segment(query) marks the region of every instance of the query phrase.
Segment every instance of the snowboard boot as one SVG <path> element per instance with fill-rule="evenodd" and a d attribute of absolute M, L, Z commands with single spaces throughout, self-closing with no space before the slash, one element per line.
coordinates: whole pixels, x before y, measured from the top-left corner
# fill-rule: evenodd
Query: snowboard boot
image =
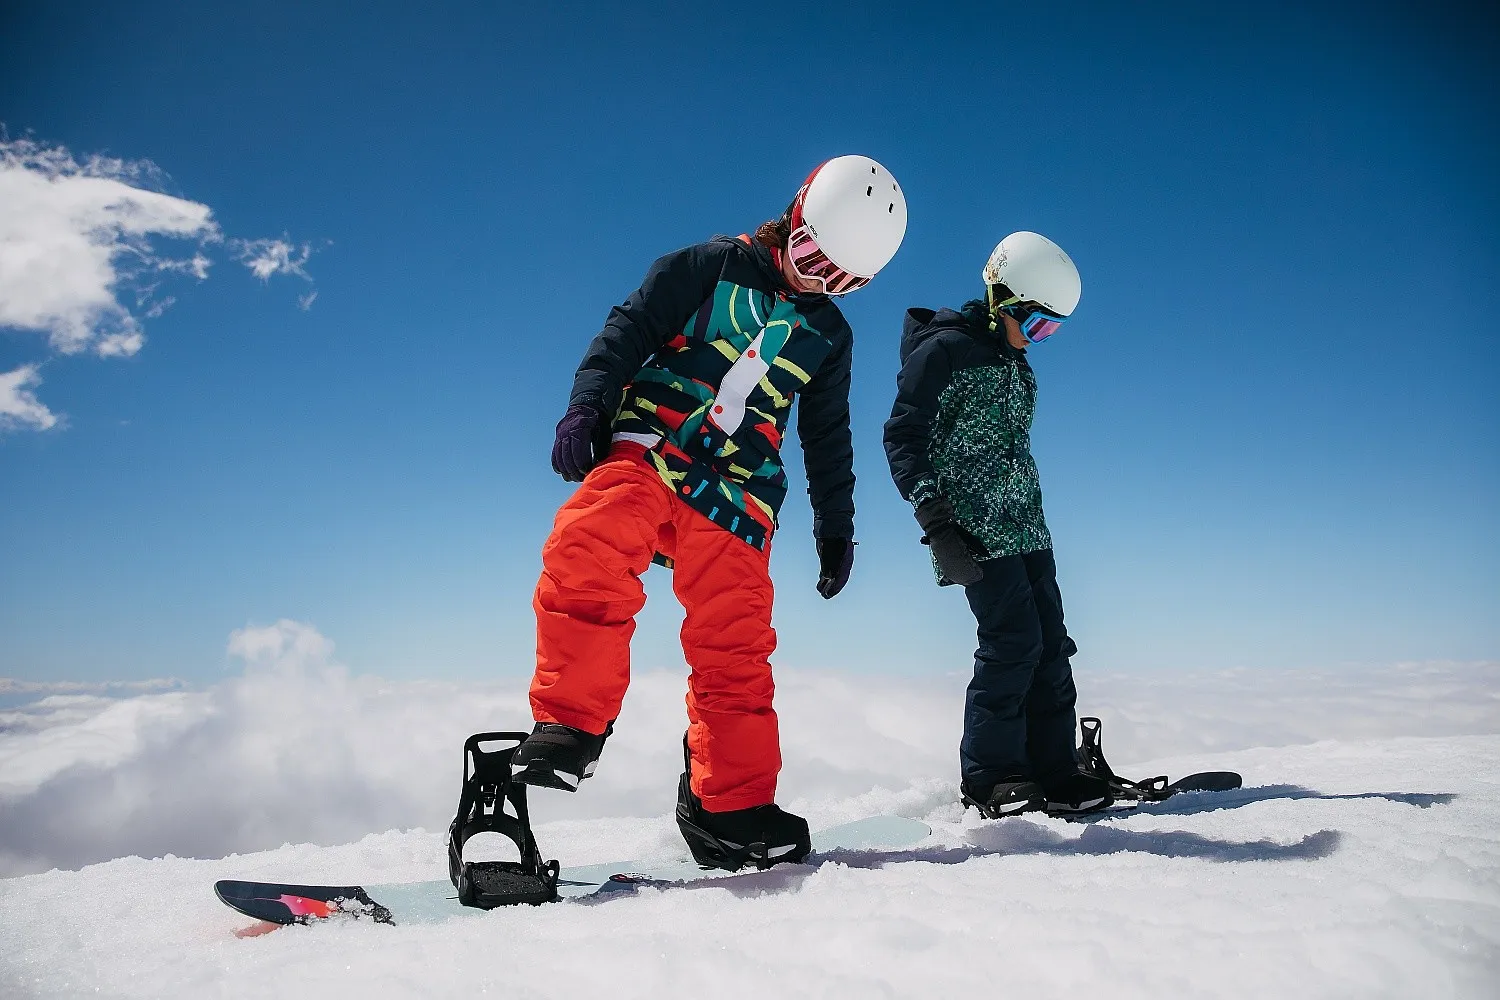
<path fill-rule="evenodd" d="M 1066 774 L 1045 783 L 1045 805 L 1048 812 L 1054 814 L 1072 814 L 1090 812 L 1107 808 L 1113 804 L 1114 800 L 1109 782 L 1103 778 L 1079 772 Z"/>
<path fill-rule="evenodd" d="M 748 865 L 764 870 L 777 863 L 800 863 L 811 852 L 810 831 L 806 820 L 783 810 L 775 803 L 724 812 L 710 812 L 690 789 L 690 762 L 680 779 L 676 816 L 679 828 L 696 862 L 705 868 L 735 871 Z"/>
<path fill-rule="evenodd" d="M 973 786 L 966 781 L 961 783 L 962 802 L 966 806 L 974 806 L 985 818 L 998 819 L 1026 812 L 1041 811 L 1046 807 L 1045 795 L 1041 786 L 1020 776 L 1012 776 L 997 783 L 989 789 Z"/>
<path fill-rule="evenodd" d="M 581 730 L 559 724 L 538 722 L 530 735 L 515 751 L 511 761 L 512 779 L 518 783 L 575 792 L 582 780 L 593 775 L 603 744 L 612 733 L 613 723 L 609 722 L 603 735 L 594 735 Z"/>

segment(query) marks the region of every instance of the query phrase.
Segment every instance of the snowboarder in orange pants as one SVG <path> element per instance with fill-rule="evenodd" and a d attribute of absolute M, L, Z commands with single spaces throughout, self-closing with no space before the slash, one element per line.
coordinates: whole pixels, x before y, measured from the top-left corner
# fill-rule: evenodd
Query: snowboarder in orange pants
<path fill-rule="evenodd" d="M 533 600 L 538 622 L 538 662 L 530 693 L 536 728 L 511 759 L 516 781 L 571 791 L 592 774 L 628 687 L 630 638 L 645 596 L 639 577 L 654 560 L 673 567 L 675 592 L 686 610 L 681 642 L 690 667 L 686 771 L 679 785 L 678 825 L 701 864 L 728 869 L 798 860 L 810 849 L 807 823 L 774 805 L 780 754 L 769 658 L 775 647 L 768 556 L 777 513 L 788 489 L 779 450 L 795 399 L 820 564 L 819 593 L 830 599 L 846 584 L 853 561 L 853 474 L 848 402 L 852 334 L 833 298 L 861 287 L 892 258 L 904 234 L 907 210 L 899 187 L 886 169 L 867 157 L 843 155 L 816 168 L 782 217 L 761 226 L 752 237 L 720 238 L 666 255 L 655 263 L 639 289 L 614 310 L 577 371 L 568 409 L 559 423 L 552 459 L 556 472 L 582 485 L 559 512 L 543 551 L 543 571 Z"/>

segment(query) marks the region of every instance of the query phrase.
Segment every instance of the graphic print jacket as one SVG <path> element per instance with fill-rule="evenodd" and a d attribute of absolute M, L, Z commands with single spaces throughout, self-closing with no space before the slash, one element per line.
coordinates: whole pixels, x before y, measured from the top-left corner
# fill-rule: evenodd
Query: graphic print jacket
<path fill-rule="evenodd" d="M 602 331 L 590 345 L 575 377 L 569 404 L 586 403 L 612 418 L 613 440 L 640 443 L 664 481 L 684 503 L 757 548 L 764 548 L 788 488 L 779 452 L 795 397 L 801 396 L 797 419 L 817 537 L 853 538 L 853 471 L 848 399 L 853 332 L 830 297 L 790 293 L 769 250 L 750 238 L 719 237 L 663 256 L 650 269 L 641 287 L 612 311 Z"/>
<path fill-rule="evenodd" d="M 895 405 L 884 429 L 884 443 L 893 478 L 902 496 L 916 507 L 938 495 L 949 499 L 980 560 L 1050 549 L 1052 542 L 1044 520 L 1038 471 L 1029 449 L 1029 434 L 1034 414 L 1037 384 L 1024 352 L 1008 345 L 1002 331 L 991 331 L 984 303 L 972 301 L 961 311 L 912 308 L 906 314 L 900 350 L 901 363 Z"/>

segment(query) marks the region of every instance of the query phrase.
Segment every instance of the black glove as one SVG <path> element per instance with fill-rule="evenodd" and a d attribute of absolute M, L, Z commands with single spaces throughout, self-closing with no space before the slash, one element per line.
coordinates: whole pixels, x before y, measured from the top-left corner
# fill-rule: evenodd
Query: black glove
<path fill-rule="evenodd" d="M 851 539 L 843 538 L 816 538 L 815 543 L 820 565 L 820 569 L 817 590 L 824 599 L 830 599 L 837 595 L 848 582 L 854 559 L 855 542 Z"/>
<path fill-rule="evenodd" d="M 556 435 L 551 457 L 552 468 L 568 482 L 580 482 L 596 463 L 595 449 L 598 427 L 602 415 L 599 410 L 587 404 L 579 403 L 569 407 L 557 426 Z"/>
<path fill-rule="evenodd" d="M 959 526 L 951 502 L 940 496 L 920 504 L 914 515 L 925 532 L 924 543 L 929 544 L 943 576 L 954 584 L 966 586 L 979 582 L 983 575 Z"/>

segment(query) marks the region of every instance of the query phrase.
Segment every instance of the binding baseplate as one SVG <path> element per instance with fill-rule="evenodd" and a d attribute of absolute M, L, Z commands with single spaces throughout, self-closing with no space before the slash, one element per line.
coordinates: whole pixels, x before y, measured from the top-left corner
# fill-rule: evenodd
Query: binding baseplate
<path fill-rule="evenodd" d="M 511 756 L 528 735 L 524 733 L 497 732 L 474 734 L 464 744 L 464 778 L 457 812 L 449 831 L 449 875 L 463 905 L 486 909 L 507 905 L 540 904 L 556 900 L 559 863 L 555 860 L 543 862 L 530 826 L 525 786 L 511 780 Z M 463 861 L 463 847 L 471 837 L 482 832 L 496 832 L 514 841 L 520 853 L 520 861 Z M 511 743 L 498 750 L 483 750 L 485 743 Z M 507 802 L 515 815 L 506 812 Z"/>

